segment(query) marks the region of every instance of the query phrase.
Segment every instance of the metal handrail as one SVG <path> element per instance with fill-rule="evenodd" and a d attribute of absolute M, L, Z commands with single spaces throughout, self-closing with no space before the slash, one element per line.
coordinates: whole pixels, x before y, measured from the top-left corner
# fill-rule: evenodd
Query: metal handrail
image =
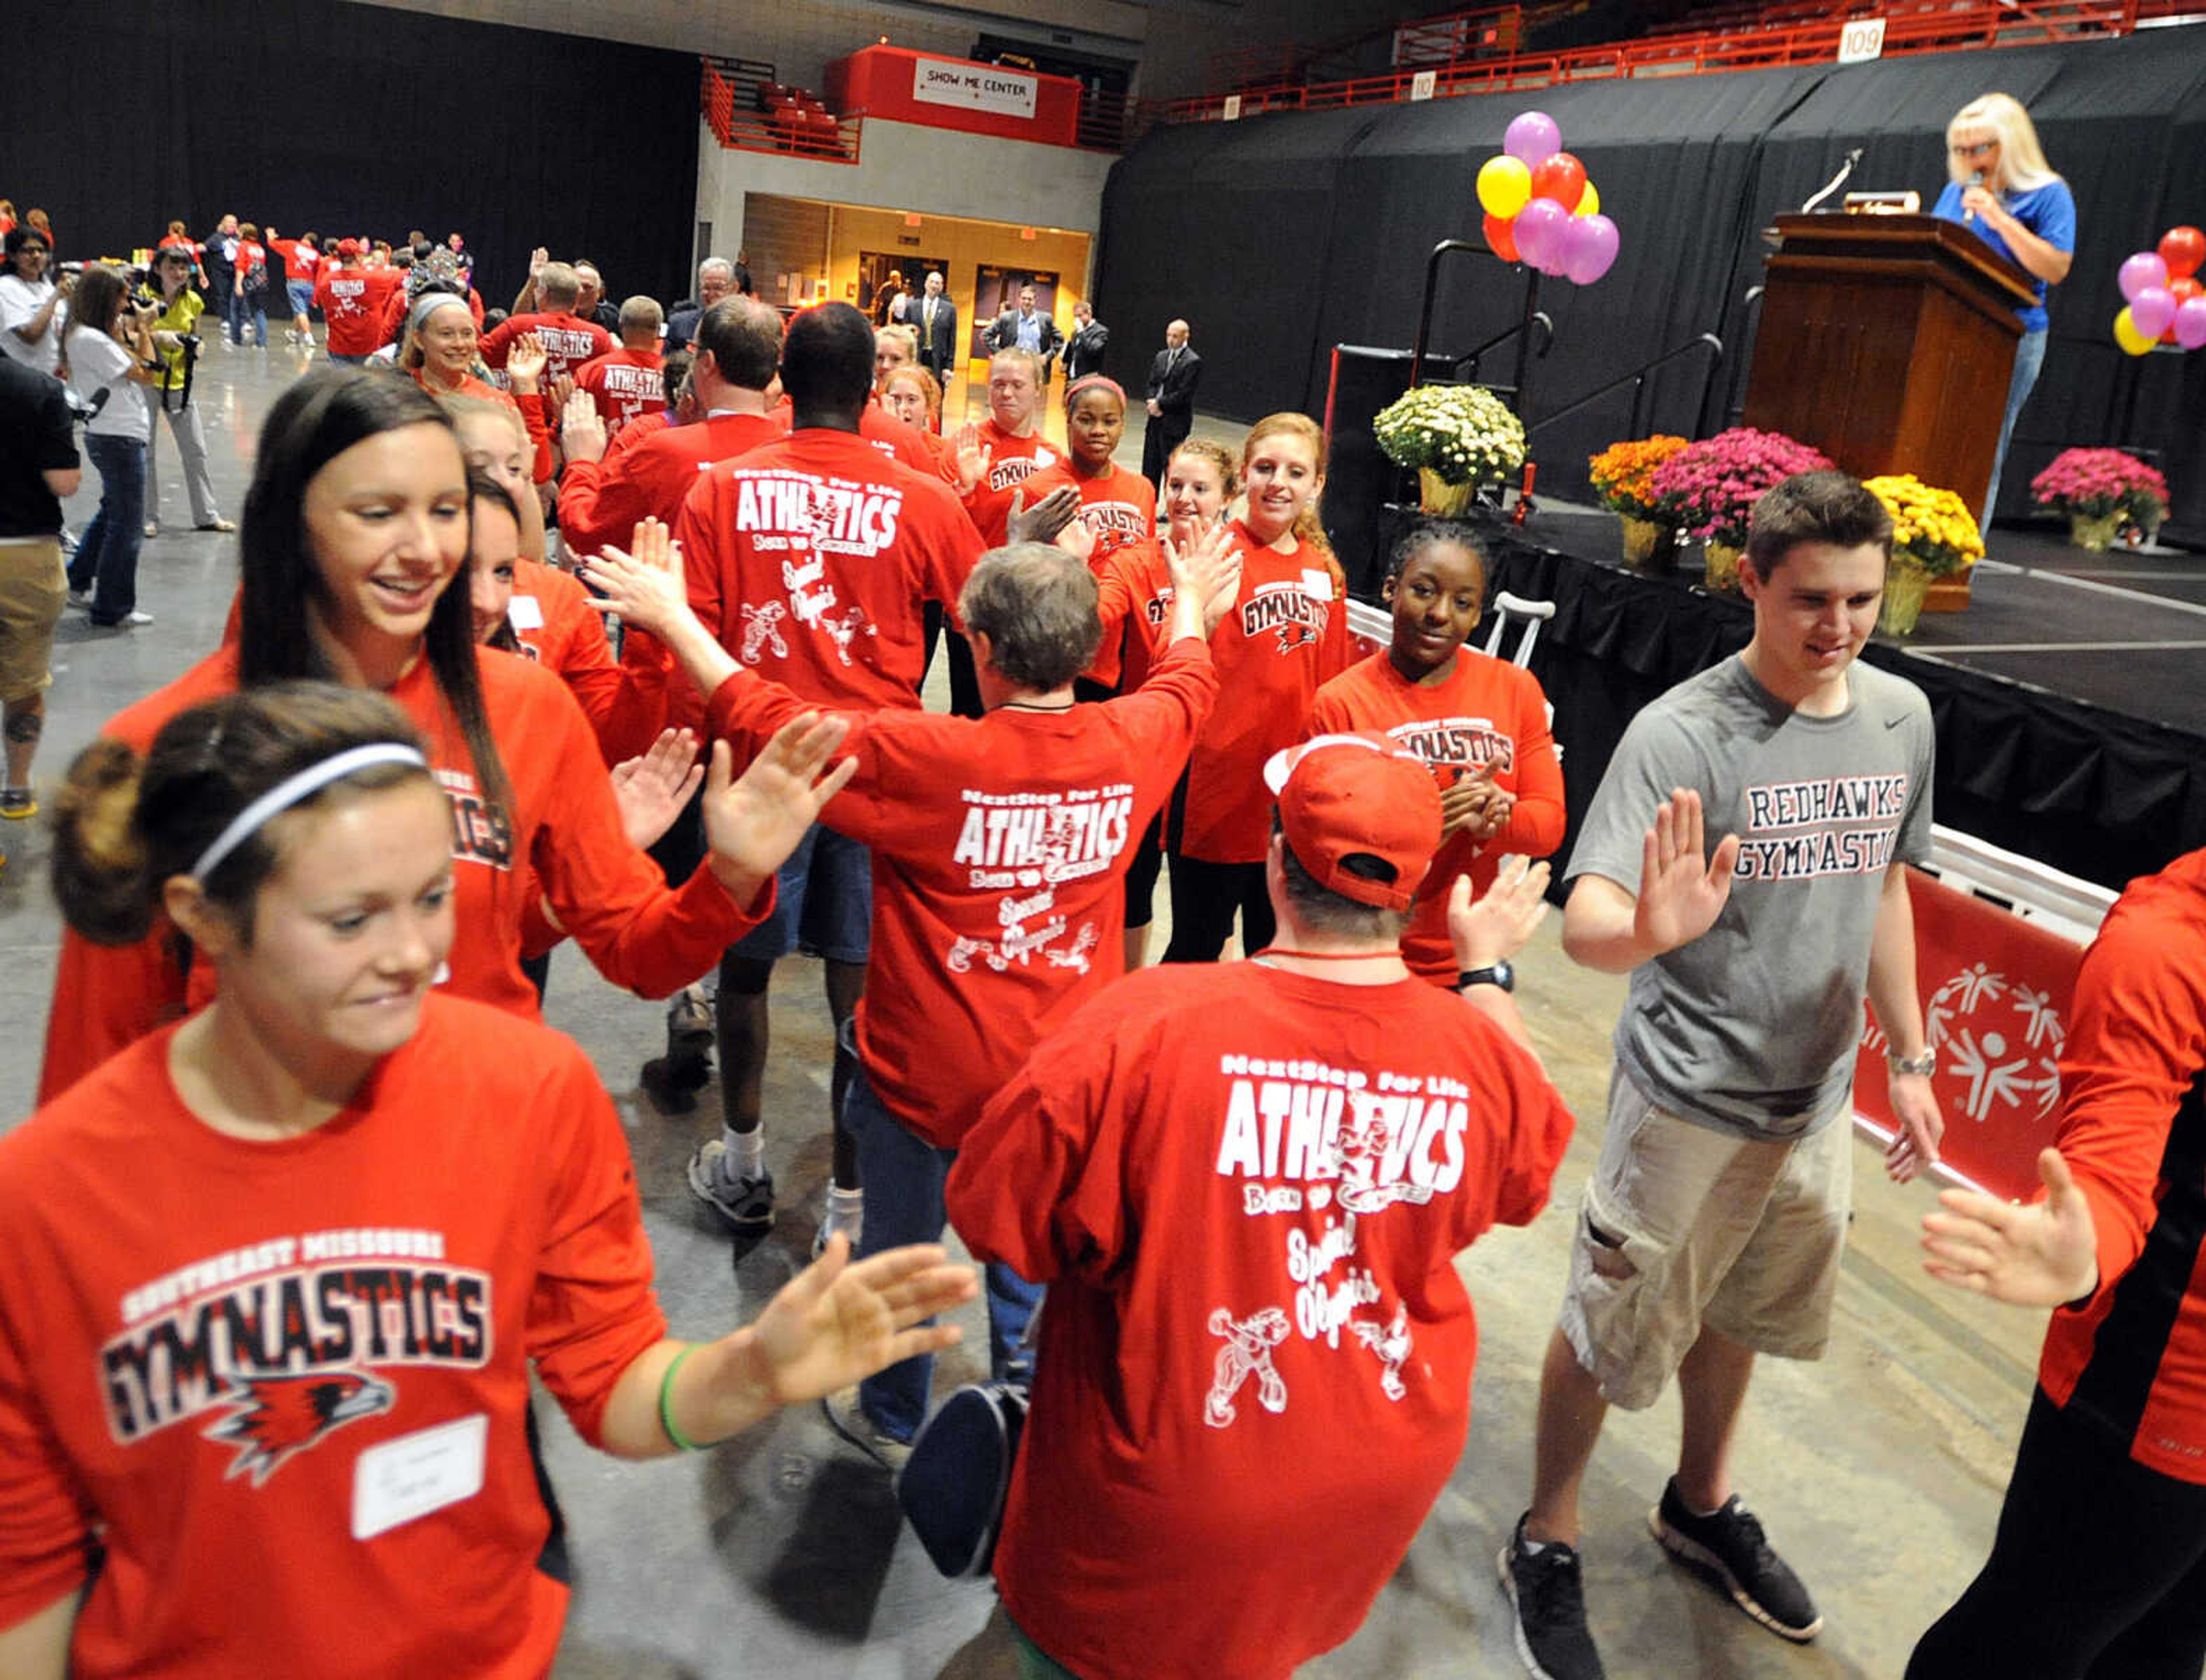
<path fill-rule="evenodd" d="M 1553 320 L 1537 309 L 1538 271 L 1529 269 L 1524 307 L 1520 321 L 1464 356 L 1448 358 L 1459 366 L 1465 361 L 1475 363 L 1481 355 L 1512 337 L 1519 337 L 1514 385 L 1509 387 L 1511 408 L 1522 419 L 1524 410 L 1530 360 L 1535 354 L 1543 359 L 1553 344 Z M 1488 247 L 1452 238 L 1437 242 L 1428 256 L 1410 374 L 1410 388 L 1414 389 L 1422 382 L 1439 271 L 1443 259 L 1452 254 L 1497 257 Z M 1533 330 L 1536 325 L 1546 329 L 1537 351 L 1532 349 Z"/>
<path fill-rule="evenodd" d="M 1665 352 L 1636 369 L 1584 395 L 1527 426 L 1528 435 L 1571 414 L 1628 384 L 1634 387 L 1631 430 L 1636 436 L 1641 419 L 1640 402 L 1648 376 L 1660 366 L 1705 346 L 1714 351 L 1704 381 L 1701 407 L 1705 407 L 1707 392 L 1715 372 L 1722 365 L 1726 349 L 1720 338 L 1712 332 L 1704 332 L 1693 339 Z"/>

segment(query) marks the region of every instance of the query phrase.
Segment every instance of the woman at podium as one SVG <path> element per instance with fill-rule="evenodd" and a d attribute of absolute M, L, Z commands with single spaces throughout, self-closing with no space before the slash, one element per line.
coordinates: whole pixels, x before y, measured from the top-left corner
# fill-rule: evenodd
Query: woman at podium
<path fill-rule="evenodd" d="M 1967 225 L 1995 252 L 2015 261 L 2035 278 L 2036 296 L 2032 305 L 2018 310 L 2022 327 L 1990 481 L 1980 522 L 1987 530 L 1995 509 L 2001 471 L 2018 412 L 2040 374 L 2046 350 L 2048 319 L 2045 305 L 2048 289 L 2065 280 L 2072 260 L 2076 223 L 2075 201 L 2066 180 L 2050 169 L 2025 108 L 2008 94 L 1993 92 L 1972 100 L 1951 119 L 1947 129 L 1949 182 L 1933 208 L 1934 215 Z"/>

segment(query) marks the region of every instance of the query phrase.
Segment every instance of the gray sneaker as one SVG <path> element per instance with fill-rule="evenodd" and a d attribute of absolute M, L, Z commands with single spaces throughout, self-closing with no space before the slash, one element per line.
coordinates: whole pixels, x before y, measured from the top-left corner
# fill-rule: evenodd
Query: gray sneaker
<path fill-rule="evenodd" d="M 1809 1642 L 1820 1630 L 1823 1621 L 1803 1582 L 1770 1546 L 1759 1520 L 1733 1496 L 1719 1510 L 1703 1517 L 1687 1509 L 1672 1480 L 1649 1518 L 1651 1533 L 1668 1552 L 1710 1574 L 1744 1611 L 1771 1630 L 1795 1642 Z"/>
<path fill-rule="evenodd" d="M 1558 1543 L 1547 1543 L 1535 1553 L 1526 1550 L 1523 1535 L 1524 1521 L 1522 1517 L 1497 1560 L 1499 1576 L 1512 1608 L 1513 1634 L 1518 1655 L 1534 1680 L 1605 1680 L 1605 1671 L 1586 1622 L 1580 1556 L 1573 1547 Z"/>
<path fill-rule="evenodd" d="M 687 1166 L 687 1179 L 693 1195 L 737 1235 L 752 1235 L 768 1230 L 773 1222 L 774 1184 L 771 1173 L 763 1171 L 755 1177 L 739 1177 L 725 1165 L 726 1147 L 724 1141 L 715 1137 L 700 1145 Z"/>
<path fill-rule="evenodd" d="M 821 1403 L 822 1413 L 832 1429 L 843 1439 L 855 1446 L 892 1474 L 900 1472 L 911 1456 L 912 1443 L 896 1439 L 872 1419 L 861 1405 L 855 1385 L 824 1397 Z"/>

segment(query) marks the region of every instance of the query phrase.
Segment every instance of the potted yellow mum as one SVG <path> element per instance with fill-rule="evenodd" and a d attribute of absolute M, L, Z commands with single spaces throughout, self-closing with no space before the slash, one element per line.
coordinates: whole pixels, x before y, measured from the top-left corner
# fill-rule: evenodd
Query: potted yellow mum
<path fill-rule="evenodd" d="M 1893 519 L 1893 552 L 1880 612 L 1879 629 L 1892 635 L 1904 636 L 1913 632 L 1934 580 L 1961 575 L 1985 554 L 1981 533 L 1970 510 L 1958 493 L 1925 485 L 1911 474 L 1870 478 L 1864 484 L 1883 503 Z"/>

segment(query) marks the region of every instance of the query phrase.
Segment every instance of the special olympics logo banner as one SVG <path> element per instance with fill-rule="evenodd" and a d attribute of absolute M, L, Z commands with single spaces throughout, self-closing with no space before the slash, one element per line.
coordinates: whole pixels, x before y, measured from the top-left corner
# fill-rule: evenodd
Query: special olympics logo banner
<path fill-rule="evenodd" d="M 1934 1084 L 1947 1123 L 1941 1153 L 1945 1164 L 1999 1195 L 2027 1200 L 2037 1192 L 2036 1155 L 2054 1141 L 2059 1106 L 2059 1065 L 2082 946 L 1911 868 L 1910 886 L 1916 931 L 1917 974 L 1928 1039 L 1940 1062 Z M 1887 1129 L 1893 1124 L 1887 1099 L 1886 1037 L 1871 1013 L 1865 1024 L 1853 1098 L 1857 1112 Z"/>

